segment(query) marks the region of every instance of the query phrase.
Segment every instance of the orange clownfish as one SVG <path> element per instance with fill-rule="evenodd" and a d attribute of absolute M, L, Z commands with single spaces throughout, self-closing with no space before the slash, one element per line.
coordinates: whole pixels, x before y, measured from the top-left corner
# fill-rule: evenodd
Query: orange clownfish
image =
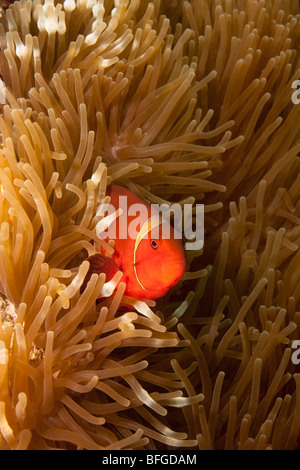
<path fill-rule="evenodd" d="M 181 238 L 175 236 L 176 231 L 161 216 L 158 212 L 151 210 L 151 206 L 126 188 L 117 185 L 113 185 L 108 188 L 107 194 L 112 198 L 110 204 L 117 210 L 120 206 L 120 195 L 126 198 L 126 209 L 110 226 L 105 238 L 110 239 L 111 233 L 115 234 L 114 252 L 111 259 L 99 253 L 89 257 L 90 267 L 85 281 L 87 282 L 92 273 L 105 273 L 107 281 L 111 279 L 118 270 L 124 272 L 121 281 L 126 283 L 125 294 L 137 298 L 156 299 L 166 294 L 170 288 L 180 280 L 186 270 L 186 260 L 184 248 Z M 130 209 L 135 204 L 143 210 L 138 218 Z M 130 234 L 130 225 L 133 221 L 137 230 Z M 120 227 L 123 233 L 120 237 Z M 163 233 L 169 234 L 166 238 Z"/>

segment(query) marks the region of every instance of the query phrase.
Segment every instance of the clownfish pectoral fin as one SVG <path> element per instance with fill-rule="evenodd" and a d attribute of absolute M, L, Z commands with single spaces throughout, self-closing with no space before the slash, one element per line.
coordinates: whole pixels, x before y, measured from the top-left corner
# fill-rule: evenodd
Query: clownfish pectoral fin
<path fill-rule="evenodd" d="M 101 274 L 102 273 L 106 274 L 106 282 L 110 281 L 113 277 L 120 269 L 116 263 L 110 258 L 100 253 L 96 253 L 96 254 L 91 256 L 86 259 L 89 261 L 90 265 L 89 269 L 83 283 L 81 287 L 81 291 L 84 290 L 90 278 L 93 273 Z"/>

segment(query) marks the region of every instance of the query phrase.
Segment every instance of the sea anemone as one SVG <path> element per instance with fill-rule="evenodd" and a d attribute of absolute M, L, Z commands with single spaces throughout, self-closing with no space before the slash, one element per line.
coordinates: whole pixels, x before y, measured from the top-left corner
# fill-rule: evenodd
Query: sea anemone
<path fill-rule="evenodd" d="M 14 2 L 0 17 L 0 68 L 2 81 L 0 127 L 0 291 L 3 295 L 0 334 L 0 449 L 296 449 L 299 444 L 300 414 L 300 376 L 291 357 L 293 341 L 300 339 L 300 266 L 300 161 L 300 107 L 292 102 L 293 83 L 300 78 L 300 9 L 298 0 L 204 0 L 152 2 L 137 0 L 22 0 Z M 188 269 L 180 283 L 156 303 L 125 296 L 120 271 L 107 283 L 104 273 L 92 275 L 85 288 L 81 288 L 90 265 L 86 258 L 102 247 L 109 257 L 114 247 L 96 237 L 97 209 L 107 201 L 106 189 L 113 181 L 122 184 L 149 202 L 204 203 L 205 217 L 205 237 L 203 250 L 187 251 Z"/>

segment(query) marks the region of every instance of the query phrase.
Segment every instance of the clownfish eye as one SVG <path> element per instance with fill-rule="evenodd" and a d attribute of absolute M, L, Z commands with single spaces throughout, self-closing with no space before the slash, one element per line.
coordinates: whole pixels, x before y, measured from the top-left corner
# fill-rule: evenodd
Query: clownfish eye
<path fill-rule="evenodd" d="M 150 242 L 152 248 L 156 250 L 158 247 L 158 242 L 156 240 L 152 239 Z"/>

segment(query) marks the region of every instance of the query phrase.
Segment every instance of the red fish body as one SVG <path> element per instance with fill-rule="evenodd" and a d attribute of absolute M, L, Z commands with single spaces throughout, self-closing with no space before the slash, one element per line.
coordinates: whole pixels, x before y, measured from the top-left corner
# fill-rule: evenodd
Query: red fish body
<path fill-rule="evenodd" d="M 120 206 L 124 208 L 123 202 L 126 201 L 125 210 L 109 228 L 108 232 L 102 234 L 101 238 L 109 240 L 112 234 L 115 241 L 112 259 L 100 254 L 96 254 L 88 258 L 90 262 L 89 278 L 93 272 L 106 273 L 107 279 L 111 279 L 119 269 L 123 272 L 122 280 L 127 284 L 125 294 L 137 298 L 156 299 L 166 294 L 170 288 L 178 282 L 186 270 L 186 259 L 182 240 L 175 237 L 175 231 L 158 213 L 151 211 L 151 206 L 127 189 L 120 186 L 114 185 L 108 188 L 108 194 L 111 198 L 110 204 L 117 210 Z M 142 211 L 136 212 L 134 207 L 139 207 Z M 166 239 L 165 233 L 169 234 Z"/>

